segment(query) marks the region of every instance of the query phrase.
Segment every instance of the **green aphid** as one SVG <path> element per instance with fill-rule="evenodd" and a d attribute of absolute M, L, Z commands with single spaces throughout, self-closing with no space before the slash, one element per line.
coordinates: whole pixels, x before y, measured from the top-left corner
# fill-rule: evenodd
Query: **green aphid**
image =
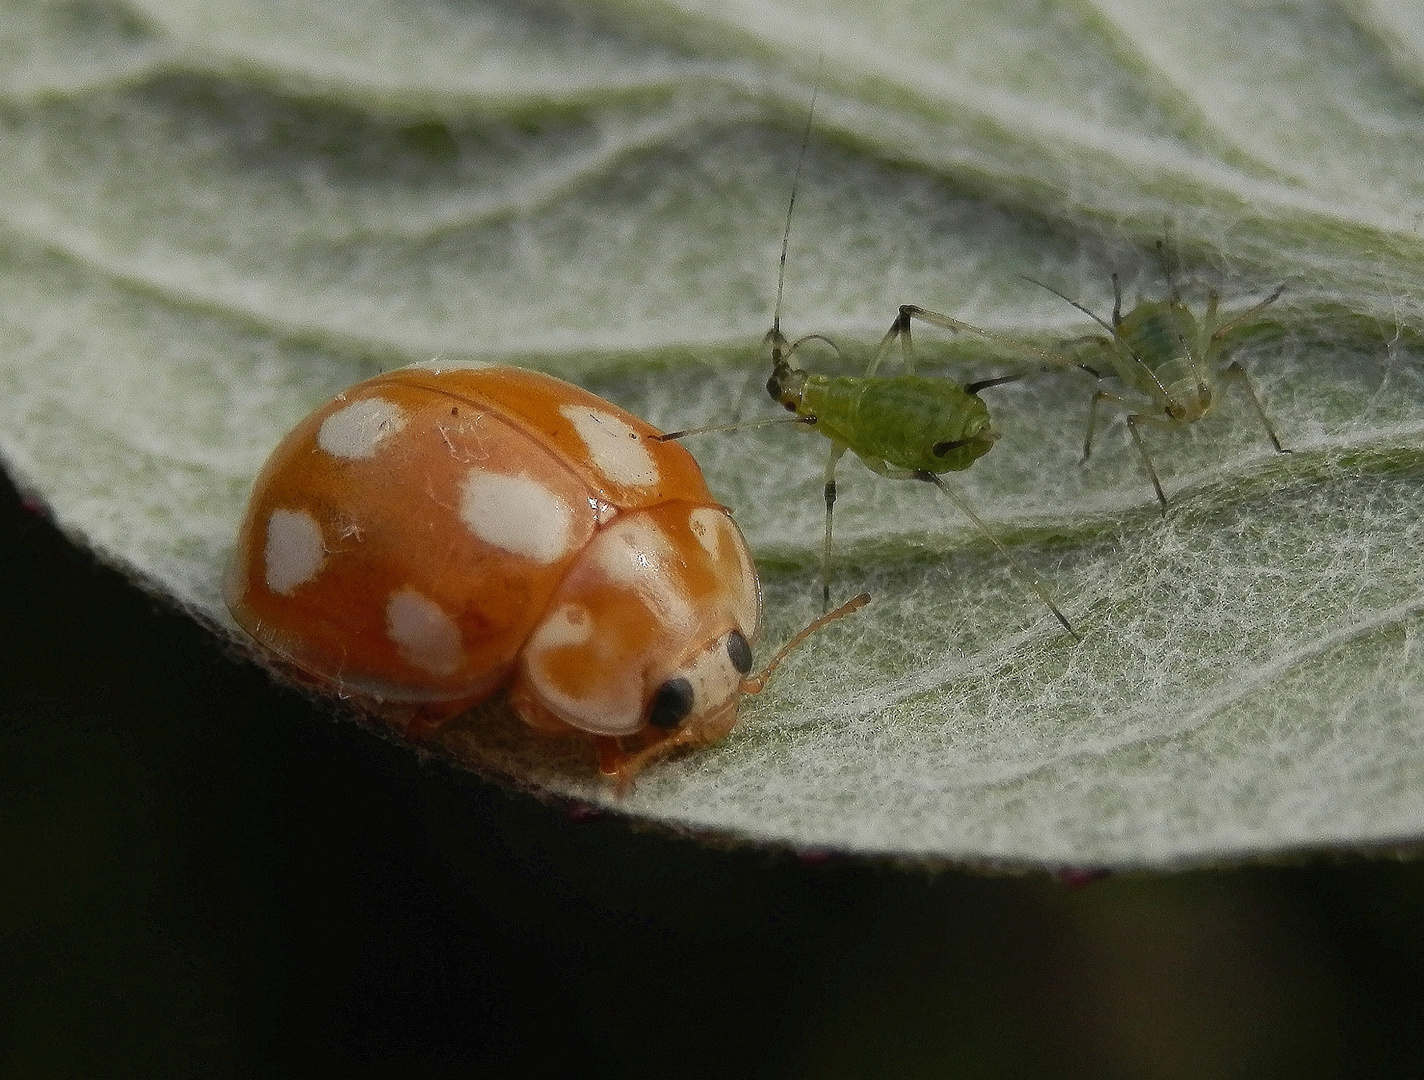
<path fill-rule="evenodd" d="M 873 471 L 888 478 L 922 481 L 936 486 L 990 540 L 1074 639 L 1079 636 L 1033 572 L 1015 560 L 986 524 L 939 474 L 966 469 L 991 449 L 999 436 L 978 393 L 989 387 L 1017 380 L 1017 375 L 961 384 L 945 379 L 915 375 L 910 321 L 917 319 L 953 331 L 969 331 L 991 338 L 999 337 L 954 319 L 913 305 L 902 306 L 862 377 L 827 376 L 806 372 L 793 364 L 794 353 L 809 340 L 821 340 L 836 348 L 824 335 L 812 334 L 790 343 L 781 333 L 780 320 L 791 220 L 816 103 L 813 96 L 785 223 L 772 328 L 765 337 L 774 367 L 766 386 L 773 399 L 794 414 L 794 418 L 732 423 L 668 433 L 666 439 L 793 421 L 828 438 L 831 445 L 825 468 L 824 496 L 826 512 L 821 568 L 823 604 L 829 608 L 833 510 L 837 496 L 835 469 L 847 450 L 854 453 Z M 905 373 L 891 376 L 877 374 L 897 339 L 900 343 Z M 1080 366 L 1060 356 L 1017 341 L 1013 345 L 1055 365 Z"/>
<path fill-rule="evenodd" d="M 1113 274 L 1114 306 L 1110 322 L 1051 286 L 1028 279 L 1054 293 L 1099 323 L 1111 336 L 1089 339 L 1103 354 L 1121 383 L 1147 400 L 1129 398 L 1100 389 L 1092 395 L 1083 450 L 1084 462 L 1090 457 L 1100 402 L 1108 402 L 1127 410 L 1125 422 L 1164 512 L 1168 503 L 1157 472 L 1138 427 L 1145 425 L 1171 430 L 1196 422 L 1214 407 L 1223 380 L 1239 381 L 1276 452 L 1287 454 L 1243 366 L 1235 361 L 1218 368 L 1226 338 L 1279 298 L 1285 285 L 1252 307 L 1232 316 L 1219 314 L 1219 294 L 1210 292 L 1205 313 L 1199 320 L 1178 294 L 1162 240 L 1157 246 L 1168 288 L 1167 300 L 1141 300 L 1124 316 L 1119 277 Z"/>
<path fill-rule="evenodd" d="M 1016 375 L 962 384 L 915 374 L 910 325 L 914 317 L 951 330 L 979 331 L 970 325 L 913 305 L 903 306 L 862 376 L 828 376 L 811 373 L 793 365 L 795 350 L 818 334 L 789 343 L 780 330 L 779 307 L 766 340 L 770 347 L 773 370 L 766 387 L 771 396 L 810 429 L 827 437 L 831 445 L 825 468 L 824 494 L 826 513 L 821 572 L 824 604 L 828 605 L 834 505 L 837 499 L 836 466 L 847 451 L 853 452 L 867 467 L 883 477 L 928 482 L 942 491 L 999 550 L 1071 635 L 1079 636 L 1033 572 L 1017 562 L 961 495 L 941 478 L 942 473 L 965 470 L 991 449 L 998 437 L 980 390 L 1018 379 Z M 897 339 L 901 345 L 905 374 L 885 376 L 877 372 Z M 1044 357 L 1058 363 L 1062 359 L 1043 352 Z"/>

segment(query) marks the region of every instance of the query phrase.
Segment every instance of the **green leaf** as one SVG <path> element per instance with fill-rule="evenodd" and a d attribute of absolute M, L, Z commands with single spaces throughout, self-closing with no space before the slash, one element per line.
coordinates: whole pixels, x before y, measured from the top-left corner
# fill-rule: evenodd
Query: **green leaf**
<path fill-rule="evenodd" d="M 442 747 L 469 766 L 671 826 L 790 845 L 982 862 L 1139 867 L 1418 840 L 1424 832 L 1424 563 L 1420 268 L 1424 253 L 1424 43 L 1411 5 L 1378 0 L 1309 7 L 1165 2 L 816 4 L 597 2 L 303 4 L 3 0 L 0 25 L 0 458 L 72 536 L 221 632 L 237 637 L 218 588 L 250 480 L 281 434 L 313 407 L 361 376 L 435 355 L 515 361 L 576 380 L 667 429 L 727 420 L 748 382 L 747 415 L 774 414 L 759 388 L 787 201 L 813 84 L 820 92 L 792 227 L 783 315 L 789 333 L 828 333 L 841 347 L 802 353 L 818 370 L 858 371 L 901 303 L 912 302 L 1051 348 L 1098 328 L 1026 274 L 1107 315 L 1117 272 L 1128 300 L 1165 295 L 1155 244 L 1166 235 L 1198 312 L 1211 288 L 1240 311 L 1285 282 L 1285 295 L 1231 340 L 1293 455 L 1277 456 L 1236 390 L 1189 430 L 1145 433 L 1172 503 L 1162 516 L 1116 414 L 1086 466 L 1078 462 L 1092 378 L 1058 370 L 984 392 L 1003 439 L 955 485 L 1062 603 L 1086 640 L 1068 640 L 995 549 L 928 486 L 883 480 L 848 458 L 840 473 L 834 592 L 871 591 L 872 605 L 803 646 L 724 743 L 651 769 L 622 800 L 595 776 L 587 752 L 538 737 L 493 705 L 446 732 Z M 823 439 L 772 428 L 689 443 L 757 553 L 768 607 L 763 654 L 817 614 Z M 929 369 L 963 380 L 1023 369 L 1021 349 L 923 331 L 915 338 Z"/>

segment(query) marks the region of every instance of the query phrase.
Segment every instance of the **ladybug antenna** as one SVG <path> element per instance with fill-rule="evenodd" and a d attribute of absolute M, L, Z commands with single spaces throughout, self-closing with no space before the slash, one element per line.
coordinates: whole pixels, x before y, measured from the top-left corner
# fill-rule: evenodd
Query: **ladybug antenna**
<path fill-rule="evenodd" d="M 834 610 L 815 619 L 781 647 L 762 671 L 741 681 L 740 688 L 744 693 L 759 694 L 768 684 L 772 675 L 788 654 L 813 633 L 831 623 L 847 616 L 869 603 L 871 598 L 868 593 L 861 593 Z"/>
<path fill-rule="evenodd" d="M 682 747 L 697 745 L 707 740 L 701 725 L 688 724 L 669 735 L 630 754 L 619 749 L 616 739 L 603 740 L 604 759 L 602 765 L 604 773 L 614 778 L 617 794 L 621 797 L 629 791 L 636 776 L 648 766 Z M 741 681 L 740 688 L 743 693 L 757 694 L 766 688 L 772 675 L 789 653 L 817 630 L 852 613 L 867 604 L 871 599 L 869 593 L 861 593 L 836 609 L 814 620 L 782 646 L 762 671 Z M 730 701 L 718 717 L 735 708 L 735 701 Z"/>

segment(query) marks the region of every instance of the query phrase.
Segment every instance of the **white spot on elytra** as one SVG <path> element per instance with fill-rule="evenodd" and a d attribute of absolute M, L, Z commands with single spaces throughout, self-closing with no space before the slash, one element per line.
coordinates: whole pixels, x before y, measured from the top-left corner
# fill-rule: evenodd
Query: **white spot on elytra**
<path fill-rule="evenodd" d="M 724 583 L 724 592 L 738 626 L 753 638 L 759 632 L 760 619 L 759 582 L 744 540 L 726 512 L 708 507 L 698 507 L 689 514 L 689 528 L 700 544 L 716 562 L 729 551 L 737 558 L 737 568 L 718 566 L 719 576 Z"/>
<path fill-rule="evenodd" d="M 637 729 L 641 718 L 641 672 L 636 665 L 619 670 L 600 670 L 598 678 L 580 688 L 584 693 L 569 690 L 566 679 L 559 678 L 555 669 L 559 661 L 556 650 L 587 644 L 593 639 L 593 620 L 589 611 L 580 605 L 568 603 L 553 611 L 532 635 L 523 652 L 524 671 L 530 687 L 545 704 L 566 720 L 583 730 L 610 735 L 628 734 Z"/>
<path fill-rule="evenodd" d="M 692 625 L 693 613 L 689 601 L 685 598 L 683 582 L 676 569 L 680 559 L 670 540 L 655 524 L 640 515 L 623 517 L 595 539 L 588 550 L 589 561 L 612 581 L 632 588 L 664 626 L 675 630 Z"/>
<path fill-rule="evenodd" d="M 308 512 L 296 510 L 278 509 L 273 511 L 268 520 L 264 553 L 265 581 L 270 591 L 287 596 L 299 586 L 313 579 L 322 567 L 325 557 L 324 543 L 319 525 Z"/>
<path fill-rule="evenodd" d="M 592 636 L 592 621 L 588 610 L 577 604 L 565 604 L 548 616 L 531 638 L 526 648 L 533 653 L 542 653 L 553 649 L 583 643 Z"/>
<path fill-rule="evenodd" d="M 707 507 L 700 507 L 691 511 L 689 518 L 689 526 L 694 536 L 705 550 L 715 558 L 718 553 L 719 539 L 721 535 L 721 521 L 725 519 L 725 515 L 722 511 Z"/>
<path fill-rule="evenodd" d="M 572 544 L 573 510 L 553 492 L 533 478 L 471 469 L 461 485 L 460 518 L 479 539 L 503 550 L 529 558 L 543 565 L 555 563 L 570 553 Z"/>
<path fill-rule="evenodd" d="M 368 459 L 373 457 L 381 441 L 401 430 L 406 424 L 404 413 L 396 404 L 379 397 L 358 400 L 327 416 L 320 426 L 317 442 L 320 448 L 333 456 L 350 459 Z"/>
<path fill-rule="evenodd" d="M 565 404 L 559 411 L 570 421 L 588 451 L 591 462 L 609 481 L 626 486 L 649 486 L 658 482 L 660 474 L 641 437 L 625 422 L 611 413 L 583 406 Z"/>
<path fill-rule="evenodd" d="M 440 606 L 414 589 L 407 588 L 392 594 L 387 602 L 386 613 L 387 632 L 390 638 L 398 647 L 403 657 L 416 666 L 439 675 L 450 675 L 460 666 L 463 651 L 461 635 L 458 626 Z"/>

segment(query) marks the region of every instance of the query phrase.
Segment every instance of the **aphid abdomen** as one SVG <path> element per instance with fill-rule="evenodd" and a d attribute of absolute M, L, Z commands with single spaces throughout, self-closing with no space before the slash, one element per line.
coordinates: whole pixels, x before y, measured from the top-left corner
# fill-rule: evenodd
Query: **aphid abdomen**
<path fill-rule="evenodd" d="M 966 469 L 994 444 L 987 408 L 981 400 L 948 380 L 908 375 L 872 379 L 808 376 L 803 400 L 805 411 L 817 418 L 817 427 L 832 439 L 845 445 L 867 462 L 882 462 L 898 470 L 938 473 Z"/>
<path fill-rule="evenodd" d="M 1125 370 L 1118 370 L 1124 381 L 1160 399 L 1159 387 L 1185 378 L 1195 383 L 1188 354 L 1197 348 L 1198 330 L 1195 319 L 1185 307 L 1164 302 L 1143 301 L 1123 318 L 1117 328 L 1119 343 L 1131 357 Z M 1157 376 L 1155 382 L 1147 373 Z"/>

